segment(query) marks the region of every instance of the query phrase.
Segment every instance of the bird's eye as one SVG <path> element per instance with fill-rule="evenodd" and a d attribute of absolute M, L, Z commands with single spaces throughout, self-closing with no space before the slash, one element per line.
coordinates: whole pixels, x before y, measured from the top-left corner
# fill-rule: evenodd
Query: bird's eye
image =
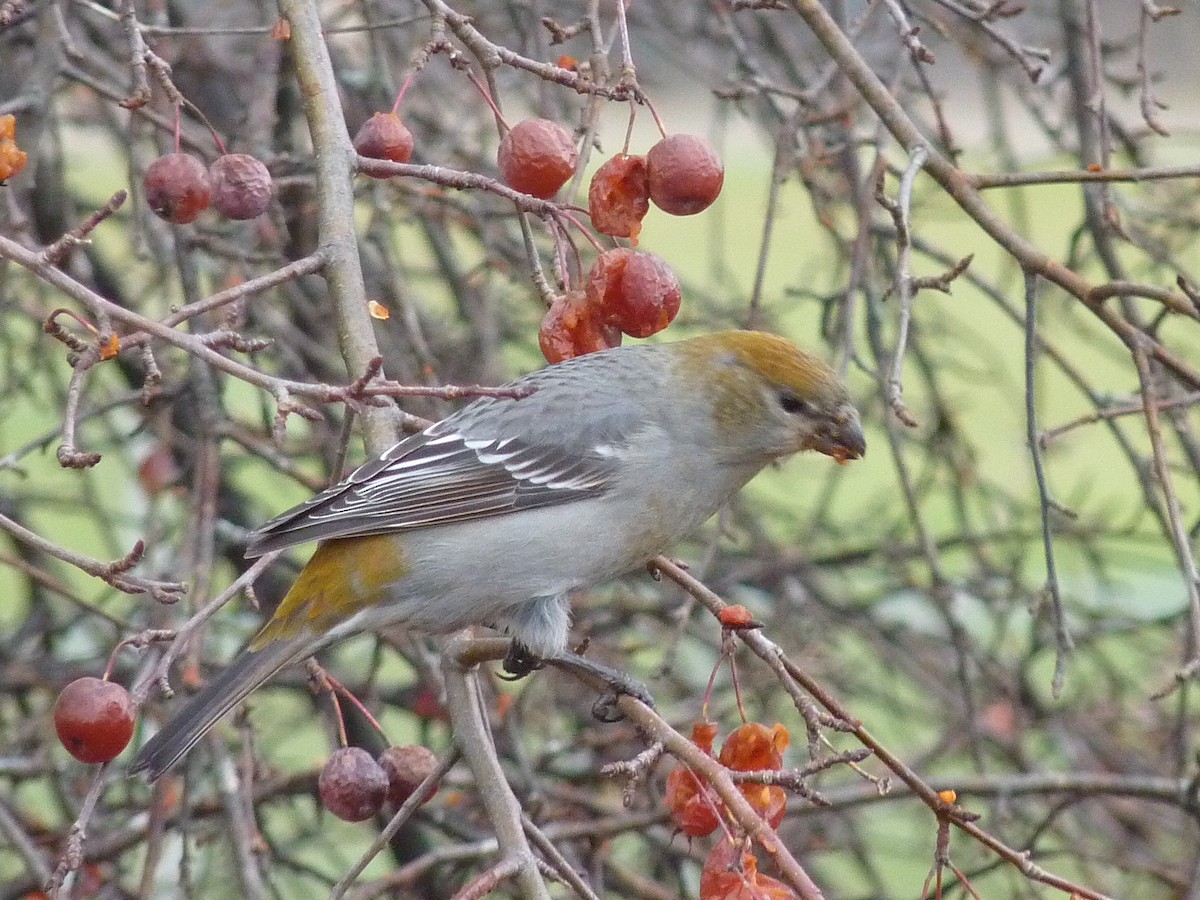
<path fill-rule="evenodd" d="M 790 415 L 812 415 L 815 411 L 813 405 L 800 397 L 792 391 L 783 390 L 778 393 L 778 401 L 782 409 Z"/>

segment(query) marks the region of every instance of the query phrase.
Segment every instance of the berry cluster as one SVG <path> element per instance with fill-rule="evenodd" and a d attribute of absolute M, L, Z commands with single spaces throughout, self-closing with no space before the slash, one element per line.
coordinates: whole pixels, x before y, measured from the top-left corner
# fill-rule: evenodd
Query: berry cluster
<path fill-rule="evenodd" d="M 598 350 L 620 345 L 622 332 L 635 337 L 647 337 L 665 328 L 675 317 L 681 305 L 682 293 L 678 278 L 667 263 L 655 255 L 626 248 L 616 248 L 600 254 L 589 272 L 584 290 L 570 292 L 555 301 L 544 318 L 539 333 L 539 345 L 546 359 L 552 363 Z"/>
<path fill-rule="evenodd" d="M 663 260 L 651 254 L 621 247 L 602 252 L 588 273 L 584 289 L 569 288 L 552 303 L 539 328 L 539 346 L 550 363 L 620 345 L 623 334 L 642 339 L 667 328 L 679 311 L 682 295 L 677 276 Z M 673 216 L 697 215 L 713 203 L 723 187 L 724 171 L 721 161 L 706 141 L 693 135 L 675 134 L 663 137 L 643 156 L 621 152 L 602 164 L 589 182 L 588 207 L 593 227 L 601 234 L 636 242 L 651 202 Z M 498 147 L 497 164 L 502 180 L 514 190 L 546 201 L 554 197 L 577 171 L 580 156 L 571 132 L 553 120 L 531 117 L 506 130 Z M 412 158 L 414 139 L 396 113 L 377 112 L 361 126 L 354 139 L 355 151 L 365 157 L 404 163 Z"/>
<path fill-rule="evenodd" d="M 645 156 L 618 154 L 604 163 L 593 176 L 589 189 L 589 210 L 595 230 L 610 236 L 636 239 L 651 201 L 666 213 L 677 216 L 688 216 L 702 212 L 715 201 L 723 186 L 724 172 L 723 165 L 710 146 L 702 138 L 685 134 L 674 134 L 665 137 L 653 146 Z"/>
<path fill-rule="evenodd" d="M 602 253 L 590 269 L 583 294 L 570 292 L 556 300 L 542 321 L 538 342 L 547 360 L 552 362 L 619 345 L 621 333 L 642 339 L 667 328 L 679 311 L 682 294 L 677 276 L 665 262 L 654 255 L 627 248 L 616 248 Z M 706 142 L 692 135 L 678 134 L 664 137 L 644 156 L 620 153 L 603 163 L 593 176 L 588 191 L 589 212 L 594 229 L 604 235 L 629 238 L 635 245 L 651 202 L 671 215 L 692 215 L 703 211 L 717 198 L 723 184 L 723 165 Z"/>
<path fill-rule="evenodd" d="M 795 896 L 789 887 L 768 876 L 757 874 L 757 857 L 730 836 L 733 831 L 727 827 L 726 834 L 711 851 L 703 869 L 700 895 L 703 900 L 730 900 L 741 897 L 758 897 L 784 900 Z M 730 819 L 724 803 L 712 785 L 688 768 L 680 766 L 667 776 L 665 795 L 666 806 L 677 828 L 690 837 L 705 837 Z M 790 739 L 786 729 L 781 723 L 769 728 L 757 723 L 747 723 L 730 733 L 716 759 L 722 765 L 735 772 L 759 772 L 780 771 L 783 765 L 782 754 Z M 772 829 L 777 828 L 786 813 L 786 794 L 780 786 L 747 781 L 739 784 L 739 791 Z M 712 756 L 718 725 L 710 722 L 698 722 L 693 725 L 692 742 L 708 756 Z M 744 894 L 748 887 L 755 890 Z"/>
<path fill-rule="evenodd" d="M 221 215 L 234 220 L 246 220 L 256 218 L 268 209 L 272 196 L 272 183 L 269 171 L 261 161 L 247 154 L 222 154 L 207 168 L 196 156 L 178 152 L 159 157 L 148 166 L 143 179 L 145 198 L 151 210 L 162 219 L 177 224 L 193 223 L 210 204 Z"/>
<path fill-rule="evenodd" d="M 379 813 L 385 802 L 395 807 L 401 806 L 414 792 L 424 779 L 437 768 L 437 759 L 431 751 L 420 745 L 388 747 L 377 760 L 361 747 L 342 747 L 333 753 L 322 768 L 318 781 L 318 791 L 322 804 L 335 816 L 349 822 L 364 821 Z"/>

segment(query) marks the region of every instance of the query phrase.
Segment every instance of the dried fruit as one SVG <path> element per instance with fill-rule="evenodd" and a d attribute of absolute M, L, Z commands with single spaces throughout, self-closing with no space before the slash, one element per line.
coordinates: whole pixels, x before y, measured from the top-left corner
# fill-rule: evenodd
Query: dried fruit
<path fill-rule="evenodd" d="M 207 170 L 201 161 L 195 157 L 184 153 L 175 153 L 163 156 L 153 161 L 147 169 L 143 181 L 146 201 L 153 212 L 164 220 L 178 224 L 192 223 L 210 204 L 211 188 Z"/>
<path fill-rule="evenodd" d="M 365 157 L 388 160 L 400 163 L 407 163 L 411 159 L 414 146 L 414 142 L 412 134 L 395 113 L 376 112 L 370 119 L 363 123 L 355 137 L 353 143 L 356 152 Z M 386 175 L 372 175 L 371 177 L 386 178 Z"/>
<path fill-rule="evenodd" d="M 219 213 L 233 220 L 246 220 L 256 218 L 268 209 L 272 196 L 272 183 L 270 174 L 266 166 L 256 158 L 247 154 L 227 154 L 218 158 L 209 168 L 209 175 L 212 191 L 212 204 Z"/>
<path fill-rule="evenodd" d="M 723 184 L 724 172 L 722 163 L 707 142 L 693 135 L 675 134 L 664 138 L 652 147 L 646 157 L 650 197 L 657 206 L 672 215 L 685 216 L 699 213 L 712 204 L 720 193 Z"/>
<path fill-rule="evenodd" d="M 604 252 L 596 261 L 589 273 L 586 289 L 589 300 L 602 311 L 603 321 L 634 337 L 645 338 L 669 326 L 679 311 L 682 295 L 678 280 L 670 266 L 660 258 L 651 254 L 624 248 Z"/>
<path fill-rule="evenodd" d="M 790 887 L 770 876 L 760 874 L 757 869 L 758 861 L 755 855 L 730 841 L 723 839 L 718 842 L 709 853 L 702 870 L 699 895 L 702 900 L 795 900 L 796 895 Z"/>
<path fill-rule="evenodd" d="M 589 210 L 593 226 L 600 233 L 615 237 L 627 237 L 635 241 L 641 229 L 641 223 L 649 208 L 649 186 L 645 156 L 618 154 L 604 163 L 593 175 L 588 192 Z"/>
<path fill-rule="evenodd" d="M 119 755 L 129 743 L 134 727 L 133 705 L 129 694 L 121 685 L 93 677 L 82 677 L 68 684 L 58 696 L 54 709 L 54 723 L 59 740 L 71 755 L 85 763 L 106 763 Z"/>
<path fill-rule="evenodd" d="M 777 724 L 770 729 L 758 723 L 747 723 L 730 734 L 723 745 L 718 761 L 734 771 L 753 771 L 768 770 L 779 771 L 782 767 L 782 753 L 789 743 L 790 736 L 783 724 Z M 772 827 L 777 827 L 786 813 L 786 794 L 780 786 L 743 782 L 738 788 L 750 804 Z"/>
<path fill-rule="evenodd" d="M 713 832 L 719 825 L 718 811 L 723 809 L 723 803 L 714 789 L 686 768 L 680 767 L 671 771 L 667 776 L 664 800 L 667 809 L 676 827 L 690 837 L 704 837 Z"/>
<path fill-rule="evenodd" d="M 436 770 L 438 763 L 437 757 L 426 747 L 420 745 L 390 746 L 379 757 L 379 763 L 387 775 L 389 784 L 386 796 L 388 801 L 396 806 L 402 805 L 412 794 L 426 777 Z M 426 800 L 430 799 L 436 792 L 436 787 Z"/>
<path fill-rule="evenodd" d="M 15 116 L 11 114 L 0 115 L 0 181 L 4 181 L 22 171 L 28 160 L 27 154 L 17 146 L 15 138 Z"/>
<path fill-rule="evenodd" d="M 703 837 L 713 832 L 719 826 L 719 810 L 724 808 L 719 796 L 713 788 L 684 766 L 680 766 L 668 774 L 664 798 L 665 804 L 677 828 L 690 837 Z M 717 731 L 716 723 L 698 722 L 693 724 L 692 742 L 708 755 L 712 756 L 712 743 Z"/>
<path fill-rule="evenodd" d="M 718 758 L 721 764 L 736 771 L 778 770 L 782 769 L 782 752 L 790 743 L 790 736 L 784 725 L 778 724 L 769 729 L 758 723 L 751 722 L 738 727 L 727 737 Z"/>
<path fill-rule="evenodd" d="M 318 792 L 324 806 L 337 817 L 350 822 L 364 821 L 379 812 L 388 789 L 388 775 L 366 750 L 358 747 L 344 747 L 335 751 L 323 767 L 318 780 Z"/>
<path fill-rule="evenodd" d="M 538 337 L 540 348 L 548 362 L 555 363 L 588 353 L 619 346 L 621 339 L 620 331 L 604 323 L 598 310 L 581 291 L 572 291 L 554 301 L 542 321 Z"/>
<path fill-rule="evenodd" d="M 574 173 L 578 163 L 578 153 L 571 135 L 562 125 L 546 119 L 529 119 L 519 123 L 506 133 L 500 143 L 497 160 L 502 179 L 515 190 L 543 199 L 552 198 Z"/>
<path fill-rule="evenodd" d="M 756 622 L 748 609 L 741 605 L 729 605 L 719 611 L 718 618 L 723 628 L 732 630 L 749 629 L 761 627 L 761 623 Z"/>

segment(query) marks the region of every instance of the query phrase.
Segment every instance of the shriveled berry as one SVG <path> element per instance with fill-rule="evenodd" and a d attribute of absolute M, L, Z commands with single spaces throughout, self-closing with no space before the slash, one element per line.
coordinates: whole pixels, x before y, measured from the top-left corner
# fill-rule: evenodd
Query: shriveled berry
<path fill-rule="evenodd" d="M 724 803 L 711 785 L 683 765 L 668 774 L 665 787 L 664 803 L 674 823 L 679 830 L 690 837 L 703 837 L 711 833 L 719 826 L 719 813 L 724 807 Z M 691 741 L 708 756 L 712 756 L 712 745 L 717 733 L 717 724 L 705 721 L 693 722 Z"/>
<path fill-rule="evenodd" d="M 529 119 L 519 123 L 507 132 L 501 141 L 498 152 L 498 164 L 503 180 L 515 190 L 543 199 L 552 198 L 574 173 L 578 163 L 578 152 L 570 132 L 558 123 L 544 119 Z"/>
<path fill-rule="evenodd" d="M 92 677 L 83 677 L 68 684 L 58 696 L 54 709 L 55 728 L 60 741 L 70 754 L 84 763 L 102 763 L 110 761 L 120 754 L 129 743 L 134 727 L 133 703 L 125 688 L 115 683 Z"/>
<path fill-rule="evenodd" d="M 388 747 L 380 756 L 378 762 L 388 776 L 387 800 L 396 806 L 402 805 L 412 794 L 426 777 L 436 770 L 438 761 L 434 753 L 424 746 L 418 745 Z M 426 800 L 432 797 L 432 792 Z"/>
<path fill-rule="evenodd" d="M 556 299 L 544 317 L 538 335 L 540 349 L 548 362 L 555 363 L 588 353 L 619 346 L 622 338 L 619 330 L 603 322 L 598 308 L 591 304 L 583 291 L 573 291 Z"/>
<path fill-rule="evenodd" d="M 209 168 L 209 177 L 212 188 L 212 204 L 219 213 L 233 220 L 246 220 L 256 218 L 268 209 L 272 195 L 272 185 L 271 176 L 266 166 L 256 158 L 247 154 L 227 154 L 218 158 Z"/>
<path fill-rule="evenodd" d="M 736 771 L 777 770 L 782 769 L 782 754 L 790 742 L 789 732 L 781 723 L 769 728 L 757 722 L 748 722 L 734 730 L 726 739 L 718 758 L 721 764 Z"/>
<path fill-rule="evenodd" d="M 143 183 L 146 200 L 152 211 L 164 220 L 178 224 L 192 223 L 210 204 L 211 186 L 206 166 L 196 157 L 183 153 L 175 153 L 160 157 L 150 164 L 145 173 Z"/>
<path fill-rule="evenodd" d="M 662 139 L 651 148 L 646 157 L 650 197 L 657 206 L 672 215 L 685 216 L 699 213 L 712 204 L 721 191 L 724 175 L 723 165 L 713 149 L 702 138 L 685 134 L 674 134 Z"/>
<path fill-rule="evenodd" d="M 27 165 L 28 155 L 20 149 L 16 142 L 16 125 L 15 116 L 11 114 L 0 115 L 0 182 L 18 174 Z"/>
<path fill-rule="evenodd" d="M 686 768 L 680 766 L 668 774 L 665 788 L 664 803 L 676 827 L 689 837 L 704 837 L 716 830 L 719 824 L 719 812 L 723 807 L 723 803 L 714 789 Z"/>
<path fill-rule="evenodd" d="M 593 226 L 599 232 L 610 236 L 636 239 L 641 229 L 641 223 L 649 208 L 649 186 L 645 156 L 618 154 L 604 163 L 593 175 L 588 192 L 589 210 Z"/>
<path fill-rule="evenodd" d="M 709 853 L 702 869 L 699 886 L 699 895 L 702 900 L 796 900 L 796 894 L 790 887 L 774 878 L 758 872 L 758 858 L 747 849 L 741 840 L 734 841 L 723 836 Z"/>
<path fill-rule="evenodd" d="M 676 316 L 680 308 L 682 295 L 677 276 L 666 262 L 655 255 L 625 248 L 618 248 L 602 253 L 589 272 L 586 291 L 590 301 L 600 309 L 603 321 L 634 337 L 644 338 L 663 330 Z"/>
<path fill-rule="evenodd" d="M 759 723 L 749 722 L 736 729 L 726 738 L 718 759 L 721 764 L 736 771 L 777 770 L 782 768 L 782 752 L 788 745 L 790 736 L 785 726 L 778 724 L 769 729 Z M 745 782 L 739 785 L 740 791 L 761 816 L 773 827 L 777 827 L 786 813 L 787 802 L 786 795 L 781 787 Z"/>
<path fill-rule="evenodd" d="M 350 822 L 364 821 L 380 811 L 388 788 L 388 776 L 365 749 L 357 747 L 344 747 L 335 751 L 323 767 L 318 780 L 318 792 L 324 806 L 337 817 Z"/>
<path fill-rule="evenodd" d="M 408 163 L 412 157 L 414 142 L 412 134 L 395 113 L 375 112 L 360 128 L 353 141 L 356 152 L 365 157 L 388 160 L 400 163 Z M 372 175 L 372 177 L 386 178 L 386 175 Z"/>

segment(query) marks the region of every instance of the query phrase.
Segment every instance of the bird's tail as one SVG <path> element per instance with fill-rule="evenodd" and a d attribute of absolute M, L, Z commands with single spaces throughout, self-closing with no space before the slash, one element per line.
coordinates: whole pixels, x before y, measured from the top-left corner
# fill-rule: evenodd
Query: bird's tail
<path fill-rule="evenodd" d="M 144 773 L 153 782 L 171 768 L 230 710 L 258 687 L 287 665 L 309 655 L 317 649 L 312 635 L 305 634 L 269 643 L 258 650 L 243 653 L 211 682 L 141 748 L 130 769 L 131 774 Z"/>

